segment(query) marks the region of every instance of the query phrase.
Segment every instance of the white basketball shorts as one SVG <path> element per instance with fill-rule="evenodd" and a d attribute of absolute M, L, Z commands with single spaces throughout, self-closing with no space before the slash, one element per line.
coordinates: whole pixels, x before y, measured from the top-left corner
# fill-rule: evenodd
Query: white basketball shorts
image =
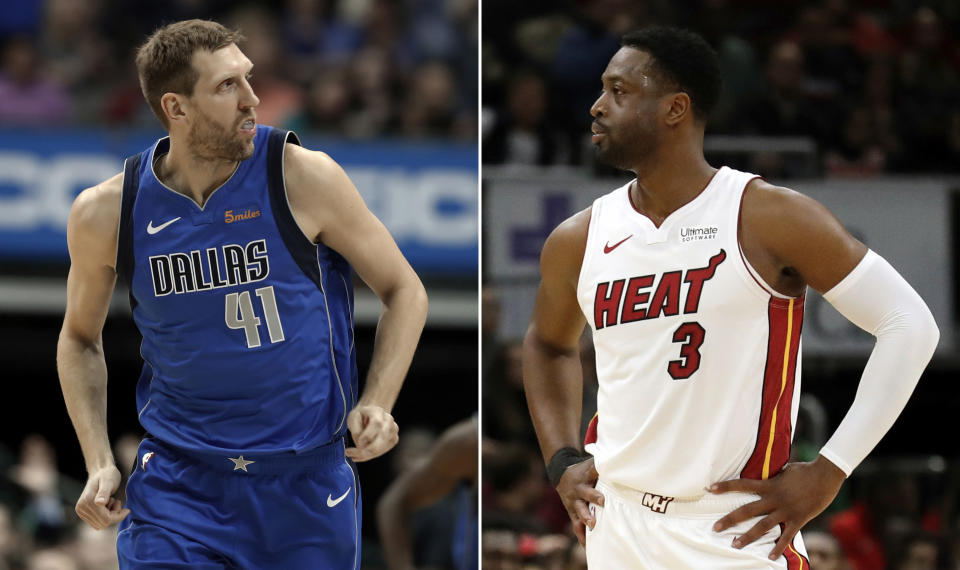
<path fill-rule="evenodd" d="M 748 531 L 761 517 L 757 517 L 718 533 L 712 530 L 714 523 L 728 513 L 757 499 L 756 495 L 740 493 L 709 495 L 693 500 L 664 497 L 599 481 L 596 487 L 605 497 L 605 506 L 591 505 L 596 521 L 594 529 L 587 529 L 586 548 L 588 567 L 592 570 L 610 570 L 629 569 L 660 570 L 702 569 L 719 570 L 748 569 L 811 570 L 799 532 L 782 557 L 772 561 L 768 557 L 781 533 L 777 526 L 755 542 L 738 550 L 732 546 L 732 540 Z"/>

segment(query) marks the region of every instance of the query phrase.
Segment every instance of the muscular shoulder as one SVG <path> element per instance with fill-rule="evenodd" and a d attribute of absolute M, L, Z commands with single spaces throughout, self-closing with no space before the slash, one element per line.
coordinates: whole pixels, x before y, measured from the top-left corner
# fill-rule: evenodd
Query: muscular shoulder
<path fill-rule="evenodd" d="M 575 278 L 579 273 L 585 250 L 592 210 L 591 206 L 569 217 L 555 228 L 546 239 L 541 255 L 541 268 L 548 264 L 552 267 L 563 268 L 566 272 L 572 272 Z"/>
<path fill-rule="evenodd" d="M 307 149 L 295 144 L 287 143 L 284 155 L 284 171 L 288 186 L 292 182 L 296 184 L 300 182 L 322 183 L 327 176 L 340 168 L 334 160 L 324 152 Z"/>
<path fill-rule="evenodd" d="M 71 209 L 68 224 L 68 241 L 72 257 L 82 254 L 90 256 L 103 263 L 112 266 L 115 260 L 118 229 L 122 196 L 123 174 L 119 173 L 106 181 L 84 190 L 77 196 Z"/>
<path fill-rule="evenodd" d="M 745 190 L 743 201 L 743 216 L 764 219 L 775 219 L 779 221 L 788 221 L 806 216 L 810 214 L 830 214 L 825 208 L 813 199 L 791 189 L 774 185 L 760 178 L 756 178 L 749 183 Z"/>
<path fill-rule="evenodd" d="M 744 193 L 741 216 L 743 225 L 764 244 L 776 250 L 807 238 L 812 238 L 824 232 L 835 231 L 842 228 L 837 220 L 822 204 L 807 196 L 788 188 L 773 185 L 761 179 L 755 179 L 749 183 Z"/>
<path fill-rule="evenodd" d="M 97 232 L 101 231 L 106 232 L 104 225 L 113 225 L 114 233 L 119 222 L 120 206 L 122 195 L 123 174 L 119 173 L 105 181 L 84 190 L 77 196 L 71 209 L 71 220 L 77 222 L 82 228 Z"/>
<path fill-rule="evenodd" d="M 287 195 L 294 216 L 306 235 L 316 240 L 330 217 L 338 215 L 339 209 L 350 207 L 352 201 L 348 199 L 356 192 L 342 168 L 327 153 L 307 149 L 297 145 L 287 143 L 284 155 L 284 171 Z"/>
<path fill-rule="evenodd" d="M 819 291 L 828 289 L 847 273 L 865 253 L 866 247 L 851 236 L 827 208 L 815 200 L 798 192 L 757 179 L 747 185 L 742 203 L 741 232 L 744 247 L 750 257 L 750 251 L 763 253 L 770 256 L 774 264 L 796 272 L 809 284 Z"/>

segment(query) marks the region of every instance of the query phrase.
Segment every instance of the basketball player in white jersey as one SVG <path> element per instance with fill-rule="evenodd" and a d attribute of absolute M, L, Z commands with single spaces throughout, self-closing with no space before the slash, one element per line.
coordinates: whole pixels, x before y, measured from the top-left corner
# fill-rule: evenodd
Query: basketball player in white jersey
<path fill-rule="evenodd" d="M 531 412 L 551 479 L 565 504 L 592 569 L 676 568 L 809 568 L 798 530 L 832 501 L 845 478 L 871 450 L 899 415 L 938 342 L 939 332 L 926 304 L 887 262 L 853 238 L 825 208 L 810 198 L 733 169 L 711 167 L 702 155 L 706 119 L 720 92 L 720 75 L 716 55 L 699 35 L 670 28 L 652 28 L 627 34 L 602 76 L 603 91 L 593 106 L 593 142 L 602 161 L 636 174 L 636 179 L 563 222 L 547 239 L 541 255 L 542 280 L 524 347 L 524 381 Z M 846 317 L 878 338 L 849 412 L 813 463 L 787 463 L 799 396 L 800 338 L 806 287 L 816 289 Z M 587 433 L 589 457 L 579 450 L 582 381 L 577 342 L 586 322 L 593 331 L 599 381 L 598 414 Z"/>

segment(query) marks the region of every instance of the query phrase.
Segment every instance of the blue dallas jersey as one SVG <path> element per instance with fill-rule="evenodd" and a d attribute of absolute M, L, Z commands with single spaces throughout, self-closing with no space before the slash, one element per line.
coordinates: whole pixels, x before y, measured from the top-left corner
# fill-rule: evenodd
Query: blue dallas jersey
<path fill-rule="evenodd" d="M 285 141 L 298 142 L 294 134 L 258 125 L 253 157 L 241 162 L 231 178 L 211 194 L 203 207 L 159 182 L 152 165 L 170 146 L 167 138 L 126 161 L 118 249 L 118 273 L 130 287 L 134 319 L 143 337 L 141 353 L 145 363 L 136 389 L 140 423 L 152 436 L 181 449 L 208 452 L 273 454 L 306 451 L 344 436 L 347 413 L 355 404 L 358 387 L 353 334 L 353 292 L 350 266 L 339 254 L 321 244 L 315 244 L 302 233 L 291 214 L 284 187 L 282 163 Z"/>

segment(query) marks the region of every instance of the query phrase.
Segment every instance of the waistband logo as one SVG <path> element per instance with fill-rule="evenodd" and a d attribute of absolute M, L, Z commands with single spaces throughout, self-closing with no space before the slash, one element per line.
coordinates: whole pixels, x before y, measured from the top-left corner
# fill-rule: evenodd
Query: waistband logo
<path fill-rule="evenodd" d="M 665 513 L 668 506 L 674 499 L 673 497 L 666 497 L 649 493 L 644 493 L 642 500 L 642 505 L 650 508 L 653 512 L 660 513 Z"/>

